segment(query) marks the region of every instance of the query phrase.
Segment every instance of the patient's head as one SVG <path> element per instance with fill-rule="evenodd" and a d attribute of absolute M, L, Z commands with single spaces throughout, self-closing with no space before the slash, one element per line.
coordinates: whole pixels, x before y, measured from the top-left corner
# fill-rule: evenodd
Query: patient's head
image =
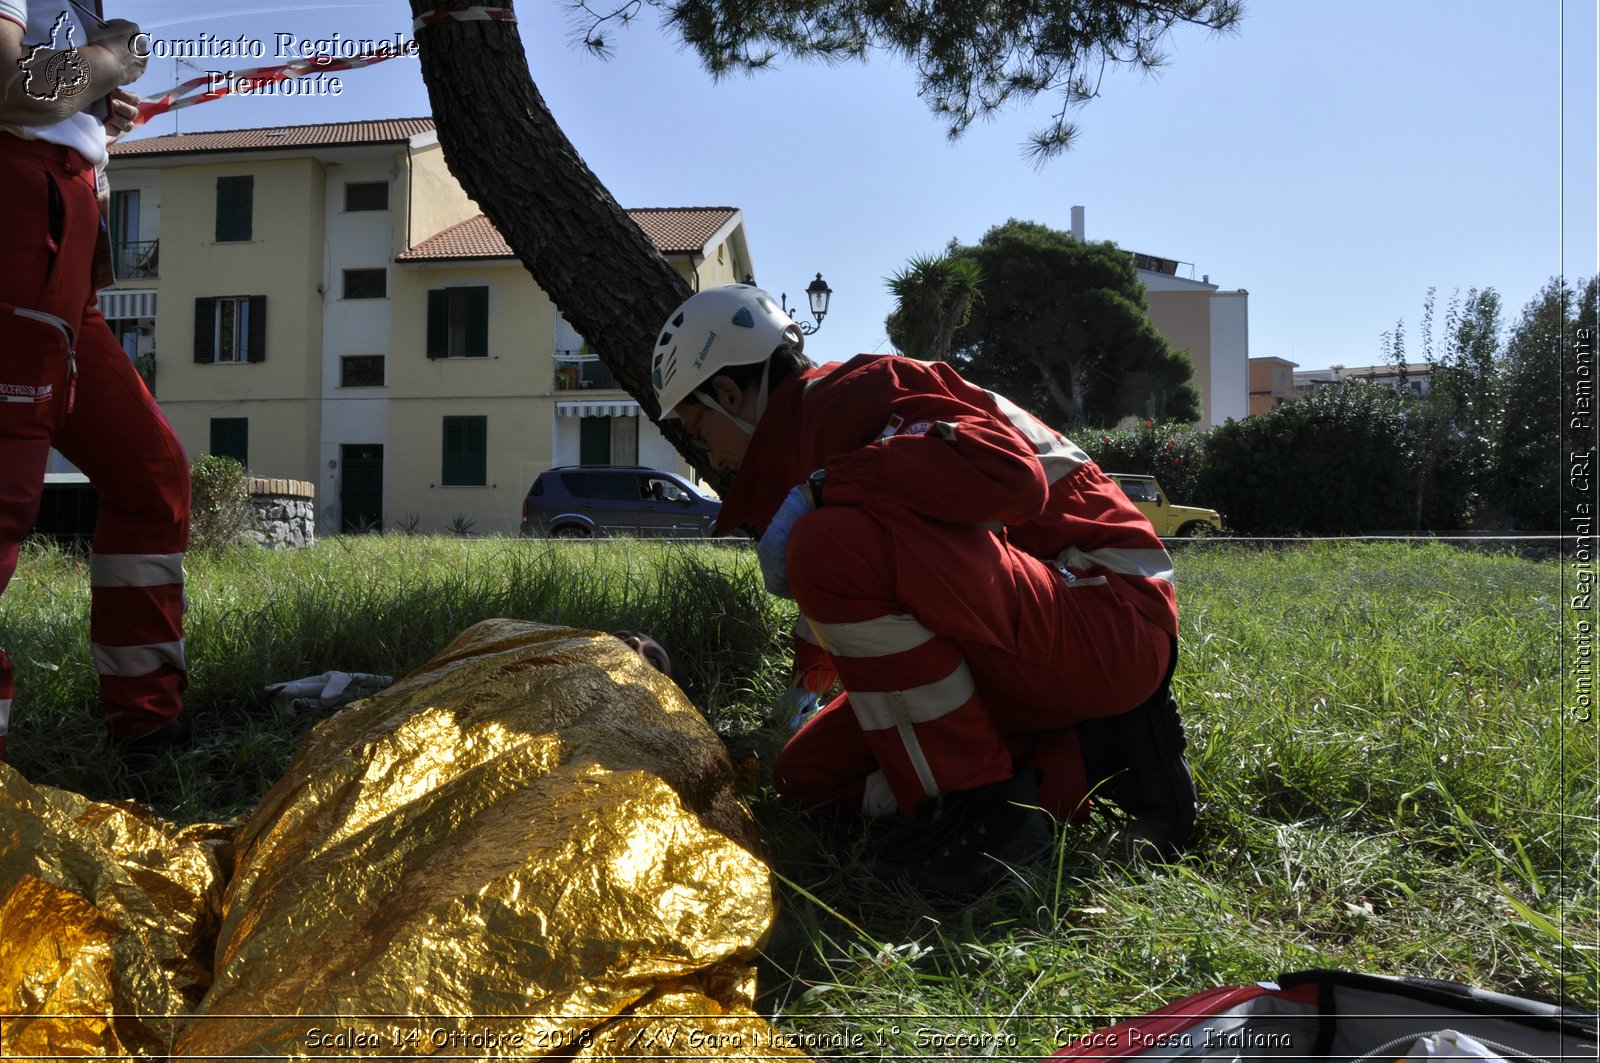
<path fill-rule="evenodd" d="M 666 648 L 657 640 L 645 633 L 628 630 L 619 630 L 611 633 L 652 666 L 669 678 L 675 679 L 670 656 Z"/>

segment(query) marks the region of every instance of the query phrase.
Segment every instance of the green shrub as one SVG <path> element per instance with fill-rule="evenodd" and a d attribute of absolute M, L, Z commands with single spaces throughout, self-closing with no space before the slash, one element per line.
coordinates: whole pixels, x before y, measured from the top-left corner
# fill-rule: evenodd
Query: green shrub
<path fill-rule="evenodd" d="M 249 494 L 247 477 L 243 467 L 236 459 L 203 454 L 192 461 L 190 467 L 191 491 L 191 509 L 190 550 L 194 552 L 227 550 L 247 544 L 249 531 L 254 527 L 255 517 Z"/>
<path fill-rule="evenodd" d="M 1104 471 L 1156 476 L 1173 503 L 1214 507 L 1203 495 L 1200 483 L 1208 458 L 1208 435 L 1184 422 L 1154 422 L 1148 420 L 1130 430 L 1088 430 L 1075 440 Z"/>
<path fill-rule="evenodd" d="M 1226 423 L 1212 430 L 1208 493 L 1236 531 L 1257 535 L 1352 534 L 1374 529 L 1402 527 L 1406 522 L 1402 403 L 1396 393 L 1354 381 L 1324 388 L 1301 400 L 1279 406 L 1265 415 Z"/>
<path fill-rule="evenodd" d="M 1258 535 L 1339 535 L 1415 529 L 1418 525 L 1418 493 L 1429 485 L 1418 478 L 1417 459 L 1427 457 L 1418 440 L 1422 414 L 1396 392 L 1353 380 L 1321 389 L 1301 400 L 1284 404 L 1264 415 L 1226 423 L 1213 429 L 1209 443 L 1209 461 L 1203 480 L 1207 503 L 1227 514 L 1229 525 L 1236 532 Z M 1423 506 L 1429 517 L 1440 517 L 1437 507 Z"/>
<path fill-rule="evenodd" d="M 1483 462 L 1481 442 L 1453 421 L 1445 407 L 1360 381 L 1348 381 L 1241 421 L 1231 420 L 1207 432 L 1182 423 L 1146 421 L 1130 429 L 1085 431 L 1075 440 L 1103 470 L 1155 476 L 1175 503 L 1218 509 L 1232 532 L 1249 535 L 1340 535 L 1408 531 L 1450 531 L 1468 527 L 1475 509 Z"/>

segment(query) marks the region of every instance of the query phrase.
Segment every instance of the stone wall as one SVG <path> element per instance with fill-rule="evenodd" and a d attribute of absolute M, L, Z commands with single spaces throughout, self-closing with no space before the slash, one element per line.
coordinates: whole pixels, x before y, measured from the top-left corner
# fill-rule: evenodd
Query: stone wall
<path fill-rule="evenodd" d="M 270 549 L 287 549 L 312 546 L 315 540 L 315 486 L 308 482 L 285 479 L 247 477 L 247 486 L 255 513 L 255 526 L 249 533 L 258 544 Z"/>

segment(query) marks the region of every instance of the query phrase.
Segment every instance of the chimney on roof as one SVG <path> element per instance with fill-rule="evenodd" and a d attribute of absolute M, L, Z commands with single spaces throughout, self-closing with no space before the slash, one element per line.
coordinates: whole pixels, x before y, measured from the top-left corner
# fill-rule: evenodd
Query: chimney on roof
<path fill-rule="evenodd" d="M 1085 242 L 1085 208 L 1079 204 L 1071 207 L 1071 235 L 1079 242 Z"/>

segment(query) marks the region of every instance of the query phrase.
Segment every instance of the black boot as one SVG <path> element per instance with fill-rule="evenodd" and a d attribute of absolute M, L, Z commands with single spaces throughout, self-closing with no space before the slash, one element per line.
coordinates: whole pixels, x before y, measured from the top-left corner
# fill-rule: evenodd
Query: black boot
<path fill-rule="evenodd" d="M 1044 857 L 1054 845 L 1051 818 L 1038 807 L 1037 776 L 1031 769 L 1022 769 L 1011 779 L 972 790 L 947 793 L 929 802 L 928 817 L 888 838 L 868 865 L 873 875 L 884 882 L 908 884 L 921 893 L 954 899 L 974 897 L 988 890 L 1008 873 L 1009 867 L 1031 865 Z"/>
<path fill-rule="evenodd" d="M 1192 839 L 1196 827 L 1197 796 L 1192 775 L 1184 756 L 1186 737 L 1169 679 L 1144 703 L 1126 714 L 1084 721 L 1076 727 L 1089 788 L 1096 799 L 1108 798 L 1130 819 L 1123 833 L 1123 854 L 1126 858 L 1166 862 L 1175 858 L 1181 848 Z"/>
<path fill-rule="evenodd" d="M 133 777 L 148 775 L 167 763 L 171 752 L 189 746 L 193 740 L 193 725 L 188 711 L 183 711 L 171 723 L 152 733 L 133 738 L 116 741 L 114 745 L 127 775 Z"/>

